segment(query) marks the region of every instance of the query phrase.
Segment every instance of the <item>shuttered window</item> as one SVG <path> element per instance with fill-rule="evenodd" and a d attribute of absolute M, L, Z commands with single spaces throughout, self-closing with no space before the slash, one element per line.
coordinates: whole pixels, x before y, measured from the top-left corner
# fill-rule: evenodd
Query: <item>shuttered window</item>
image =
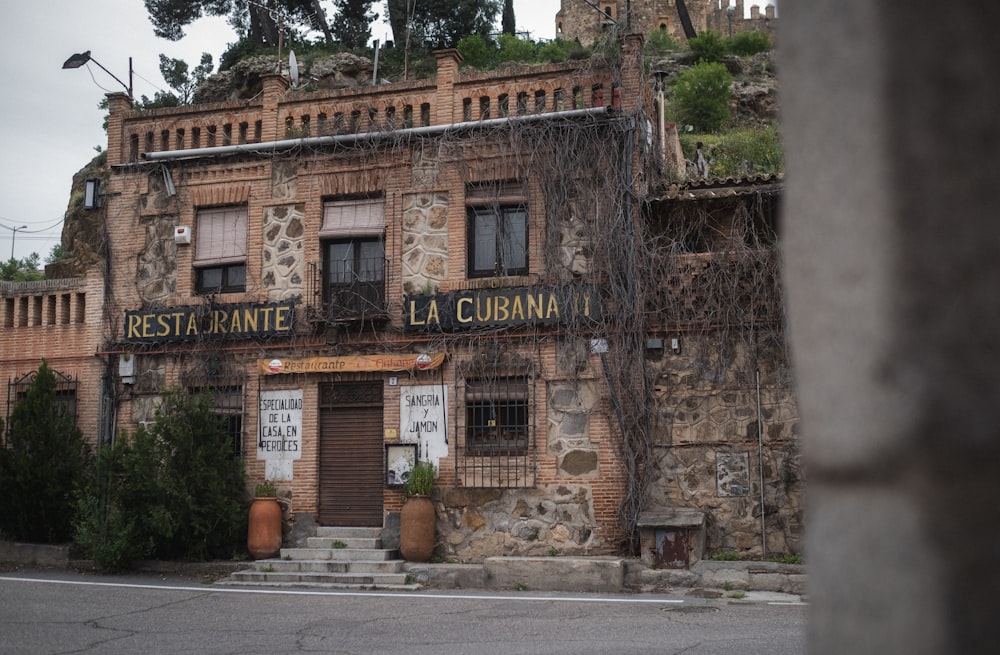
<path fill-rule="evenodd" d="M 362 199 L 329 201 L 324 206 L 324 217 L 319 236 L 324 239 L 342 239 L 361 236 L 378 236 L 384 232 L 386 223 L 385 218 L 385 203 L 384 198 L 369 199 Z"/>
<path fill-rule="evenodd" d="M 194 263 L 195 269 L 195 288 L 198 293 L 238 292 L 245 291 L 248 213 L 246 206 L 199 210 L 197 217 L 197 227 Z"/>
<path fill-rule="evenodd" d="M 200 210 L 197 215 L 197 224 L 195 257 L 194 266 L 209 266 L 245 262 L 247 251 L 247 209 L 245 206 Z"/>

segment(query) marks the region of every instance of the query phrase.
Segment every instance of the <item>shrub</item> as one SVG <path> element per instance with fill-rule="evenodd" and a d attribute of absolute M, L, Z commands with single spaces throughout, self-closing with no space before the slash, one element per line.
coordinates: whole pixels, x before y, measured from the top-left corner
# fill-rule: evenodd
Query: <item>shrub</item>
<path fill-rule="evenodd" d="M 646 54 L 653 53 L 660 53 L 669 51 L 678 50 L 680 47 L 676 40 L 665 30 L 656 30 L 648 35 L 644 45 L 644 50 Z"/>
<path fill-rule="evenodd" d="M 685 125 L 690 125 L 698 132 L 717 132 L 730 117 L 729 103 L 731 95 L 732 77 L 723 65 L 718 63 L 699 63 L 679 75 L 672 88 L 678 122 Z"/>
<path fill-rule="evenodd" d="M 733 54 L 741 56 L 751 56 L 761 52 L 768 52 L 771 48 L 771 44 L 769 39 L 765 33 L 757 31 L 752 31 L 739 34 L 731 38 L 726 40 L 726 50 Z"/>
<path fill-rule="evenodd" d="M 497 57 L 497 50 L 493 47 L 480 35 L 470 35 L 460 40 L 458 44 L 457 48 L 462 57 L 462 62 L 463 66 L 471 66 L 483 70 L 487 70 L 492 68 L 496 65 Z"/>
<path fill-rule="evenodd" d="M 76 539 L 94 560 L 106 566 L 120 567 L 139 557 L 194 560 L 232 556 L 245 537 L 246 521 L 245 483 L 241 459 L 235 457 L 219 416 L 213 413 L 208 396 L 191 396 L 175 390 L 166 396 L 149 430 L 140 426 L 131 437 L 122 434 L 114 445 L 103 450 L 99 459 L 98 478 L 80 502 L 81 515 L 76 524 Z"/>
<path fill-rule="evenodd" d="M 696 141 L 702 141 L 704 145 L 703 151 L 710 160 L 709 175 L 713 177 L 742 176 L 760 173 L 775 173 L 783 170 L 783 153 L 778 130 L 774 125 L 758 129 L 743 129 L 726 132 L 718 135 L 680 135 L 680 141 L 686 158 L 693 159 Z"/>
<path fill-rule="evenodd" d="M 726 45 L 717 33 L 709 31 L 704 31 L 699 33 L 697 37 L 689 40 L 689 46 L 695 57 L 695 62 L 702 62 L 711 63 L 718 62 L 727 50 Z"/>
<path fill-rule="evenodd" d="M 70 540 L 76 511 L 75 494 L 85 484 L 92 468 L 93 454 L 74 421 L 56 399 L 56 376 L 43 359 L 32 383 L 23 398 L 19 399 L 11 411 L 6 439 L 0 445 L 0 478 L 4 485 L 4 493 L 0 495 L 0 533 L 13 540 L 41 543 L 62 543 Z"/>
<path fill-rule="evenodd" d="M 520 39 L 515 36 L 507 34 L 501 34 L 499 37 L 499 46 L 498 61 L 502 63 L 505 62 L 534 62 L 536 55 L 536 47 L 533 41 Z"/>

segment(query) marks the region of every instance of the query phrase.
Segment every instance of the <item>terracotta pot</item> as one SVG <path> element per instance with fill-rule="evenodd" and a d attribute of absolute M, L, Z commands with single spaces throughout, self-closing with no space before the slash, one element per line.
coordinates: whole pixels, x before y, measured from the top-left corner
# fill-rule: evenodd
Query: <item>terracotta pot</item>
<path fill-rule="evenodd" d="M 275 497 L 268 498 L 255 498 L 250 508 L 249 513 L 247 546 L 250 554 L 254 559 L 263 559 L 275 557 L 279 553 L 282 542 L 282 510 Z"/>
<path fill-rule="evenodd" d="M 433 502 L 429 496 L 413 496 L 408 498 L 400 513 L 400 552 L 404 559 L 413 562 L 426 562 L 432 557 L 435 540 L 435 510 Z"/>

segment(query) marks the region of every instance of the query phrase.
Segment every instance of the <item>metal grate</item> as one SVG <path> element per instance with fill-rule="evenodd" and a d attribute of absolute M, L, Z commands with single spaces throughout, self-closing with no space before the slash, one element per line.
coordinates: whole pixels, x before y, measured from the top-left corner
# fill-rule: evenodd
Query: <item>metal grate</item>
<path fill-rule="evenodd" d="M 457 384 L 461 407 L 455 414 L 457 441 L 456 474 L 460 486 L 486 488 L 534 488 L 537 462 L 535 419 L 534 375 L 530 362 L 520 362 L 513 365 L 492 364 L 485 366 L 469 364 L 460 367 L 460 378 Z"/>

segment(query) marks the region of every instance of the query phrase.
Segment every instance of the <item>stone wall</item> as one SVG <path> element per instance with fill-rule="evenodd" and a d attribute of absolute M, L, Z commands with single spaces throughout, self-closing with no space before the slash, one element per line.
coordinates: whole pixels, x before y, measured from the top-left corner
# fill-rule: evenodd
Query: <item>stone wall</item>
<path fill-rule="evenodd" d="M 579 555 L 606 550 L 594 531 L 597 527 L 590 485 L 557 484 L 517 490 L 441 488 L 435 499 L 438 523 L 437 532 L 439 541 L 434 554 L 444 559 L 465 562 L 480 562 L 491 556 L 514 556 Z"/>
<path fill-rule="evenodd" d="M 775 7 L 750 4 L 750 18 L 744 18 L 745 0 L 738 0 L 734 11 L 731 15 L 726 11 L 728 1 L 720 8 L 718 0 L 687 0 L 686 5 L 695 32 L 712 31 L 725 37 L 741 33 L 755 31 L 765 32 L 773 42 L 778 22 Z M 595 4 L 623 28 L 632 33 L 649 34 L 658 31 L 665 31 L 677 42 L 683 44 L 686 40 L 674 0 L 601 0 Z M 583 0 L 562 0 L 560 11 L 556 14 L 556 36 L 568 40 L 578 39 L 583 45 L 589 45 L 608 33 L 608 26 L 603 24 L 605 19 L 590 3 Z M 630 25 L 626 26 L 626 8 L 630 4 L 632 13 Z"/>
<path fill-rule="evenodd" d="M 647 362 L 653 385 L 654 404 L 651 419 L 658 472 L 644 511 L 653 513 L 679 508 L 702 510 L 706 515 L 706 552 L 737 551 L 747 555 L 761 555 L 765 547 L 761 535 L 761 476 L 764 481 L 763 507 L 767 532 L 766 553 L 801 553 L 804 516 L 804 476 L 798 444 L 799 413 L 784 362 L 759 362 L 760 384 L 758 397 L 757 372 L 742 347 L 722 348 L 713 339 L 688 337 L 680 339 L 681 353 L 676 354 L 667 349 L 664 354 Z M 758 420 L 764 438 L 758 439 Z"/>

